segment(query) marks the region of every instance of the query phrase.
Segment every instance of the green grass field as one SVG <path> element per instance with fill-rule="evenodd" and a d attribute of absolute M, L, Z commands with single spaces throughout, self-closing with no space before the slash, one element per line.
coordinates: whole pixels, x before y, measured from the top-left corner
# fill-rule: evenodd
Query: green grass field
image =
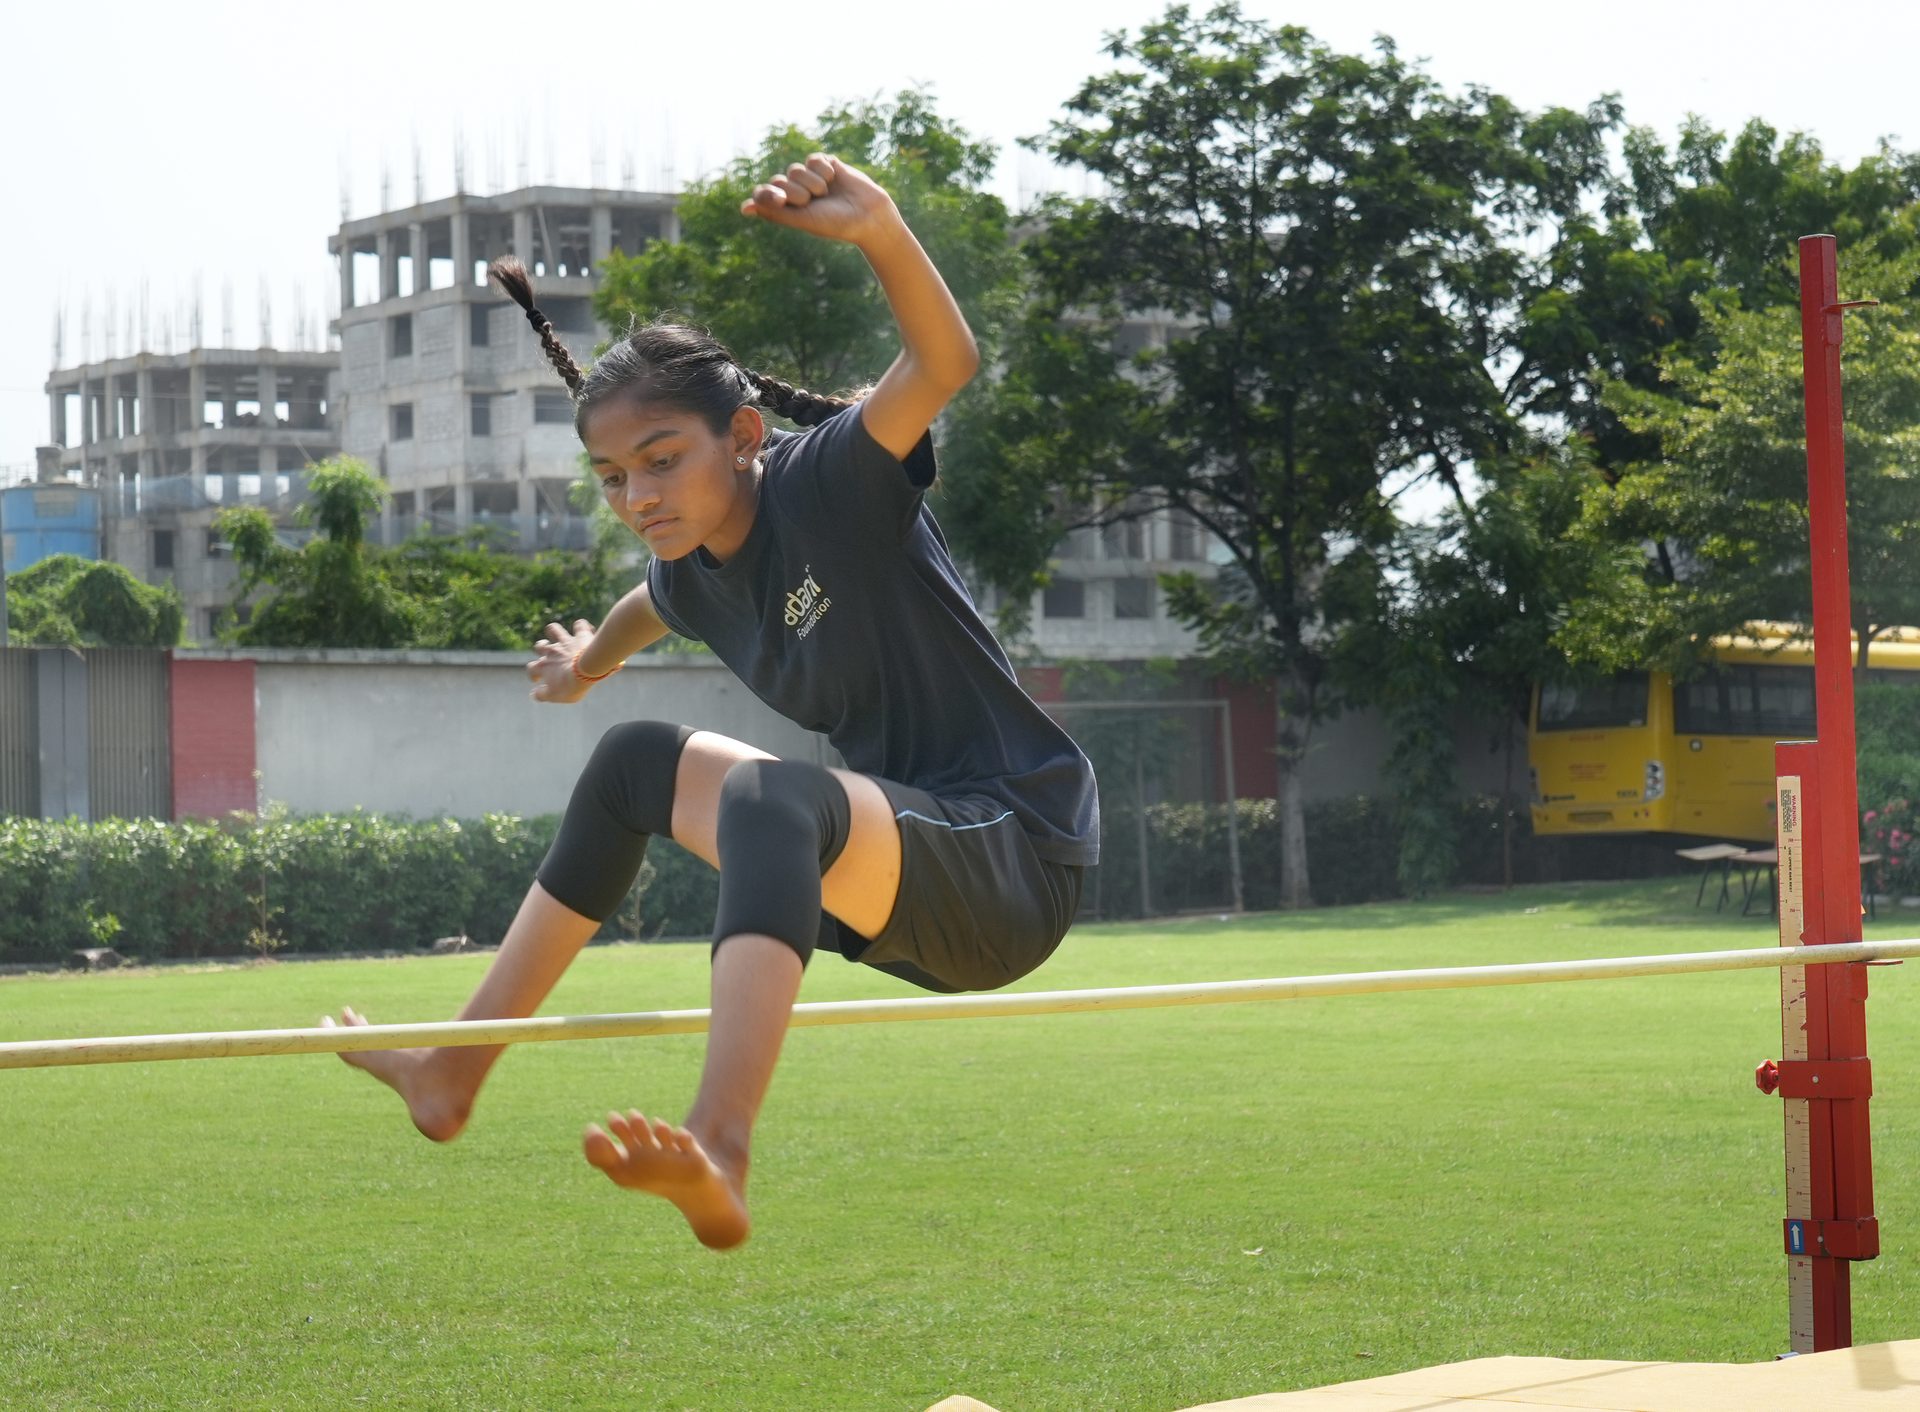
<path fill-rule="evenodd" d="M 681 1113 L 697 1076 L 701 1037 L 532 1045 L 505 1058 L 462 1140 L 439 1149 L 414 1136 L 393 1096 L 328 1055 L 0 1073 L 0 1406 L 30 1408 L 373 1408 L 920 1409 L 962 1391 L 1009 1412 L 1150 1411 L 1502 1353 L 1677 1360 L 1762 1360 L 1785 1348 L 1780 1106 L 1753 1089 L 1752 1066 L 1779 1053 L 1776 974 L 1756 972 L 1187 1010 L 809 1030 L 791 1035 L 755 1146 L 753 1241 L 725 1257 L 698 1248 L 670 1207 L 617 1191 L 579 1160 L 578 1130 L 613 1104 Z M 1026 988 L 1049 989 L 1765 945 L 1772 923 L 1695 912 L 1691 880 L 1553 887 L 1289 916 L 1082 928 Z M 0 982 L 0 1039 L 284 1026 L 351 1002 L 380 1020 L 444 1018 L 466 997 L 485 956 L 28 977 Z M 1876 1182 L 1885 1254 L 1853 1276 L 1857 1340 L 1920 1336 L 1920 977 L 1912 967 L 1872 972 Z M 621 946 L 586 952 L 546 1009 L 554 1013 L 704 1005 L 705 948 Z M 804 1000 L 904 993 L 905 988 L 827 955 L 811 969 Z M 1912 914 L 1869 927 L 1869 937 L 1913 934 Z"/>

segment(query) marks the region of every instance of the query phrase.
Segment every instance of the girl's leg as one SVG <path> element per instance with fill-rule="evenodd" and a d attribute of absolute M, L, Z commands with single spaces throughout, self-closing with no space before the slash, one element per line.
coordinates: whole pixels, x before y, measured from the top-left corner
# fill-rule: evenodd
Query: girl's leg
<path fill-rule="evenodd" d="M 792 947 L 770 936 L 744 933 L 722 939 L 715 952 L 712 986 L 713 1019 L 700 1087 L 685 1127 L 676 1129 L 635 1112 L 609 1115 L 619 1146 L 593 1126 L 584 1140 L 588 1159 L 620 1184 L 666 1196 L 682 1209 L 702 1241 L 719 1246 L 737 1244 L 748 1233 L 744 1200 L 751 1129 L 772 1076 L 804 965 Z M 535 882 L 481 985 L 459 1015 L 464 1019 L 531 1015 L 601 923 L 564 905 Z M 849 830 L 843 849 L 821 878 L 821 905 L 864 935 L 876 937 L 892 913 L 900 881 L 900 839 L 890 803 L 875 782 L 851 771 L 833 770 L 849 804 Z M 397 1089 L 422 1133 L 441 1142 L 461 1131 L 482 1082 L 503 1046 L 362 1052 L 342 1057 Z M 729 770 L 742 761 L 775 757 L 716 733 L 694 732 L 679 749 L 670 820 L 673 839 L 717 869 L 719 798 Z M 364 1025 L 365 1019 L 347 1009 L 344 1022 Z"/>
<path fill-rule="evenodd" d="M 483 982 L 460 1013 L 460 1019 L 524 1017 L 535 1012 L 577 954 L 624 897 L 640 867 L 649 837 L 669 832 L 684 748 L 695 732 L 666 722 L 636 721 L 612 728 L 602 739 L 575 788 L 554 845 L 527 894 Z M 504 1046 L 372 1051 L 341 1056 L 400 1092 L 418 1129 L 436 1141 L 449 1141 L 463 1129 L 481 1085 Z M 350 1026 L 368 1023 L 350 1008 L 341 1017 Z"/>
<path fill-rule="evenodd" d="M 602 924 L 563 906 L 536 881 L 530 888 L 484 980 L 456 1018 L 464 1020 L 531 1016 L 581 949 Z M 341 1055 L 348 1064 L 364 1069 L 396 1090 L 401 1095 L 418 1130 L 435 1141 L 451 1141 L 465 1126 L 479 1088 L 506 1046 L 477 1046 L 368 1051 Z M 342 1022 L 350 1026 L 369 1023 L 350 1006 L 342 1011 Z M 328 1015 L 321 1023 L 331 1026 L 336 1022 Z"/>
<path fill-rule="evenodd" d="M 771 1079 L 804 967 L 792 945 L 768 935 L 746 932 L 718 939 L 713 962 L 711 1031 L 698 1094 L 684 1126 L 676 1127 L 633 1110 L 608 1115 L 610 1133 L 589 1125 L 582 1143 L 587 1160 L 623 1186 L 663 1196 L 679 1207 L 702 1242 L 721 1248 L 744 1241 L 749 1228 L 745 1194 L 752 1127 Z M 821 880 L 821 905 L 866 936 L 877 936 L 893 911 L 900 876 L 900 840 L 891 805 L 872 779 L 837 769 L 831 772 L 846 793 L 850 818 L 847 841 Z M 676 841 L 718 868 L 719 800 L 728 771 L 743 760 L 771 757 L 723 737 L 702 733 L 691 737 L 683 754 L 672 820 Z"/>

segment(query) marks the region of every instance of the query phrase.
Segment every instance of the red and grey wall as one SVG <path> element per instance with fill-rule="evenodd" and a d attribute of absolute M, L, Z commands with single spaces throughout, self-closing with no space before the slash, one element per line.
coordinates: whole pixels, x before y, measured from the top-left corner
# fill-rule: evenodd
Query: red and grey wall
<path fill-rule="evenodd" d="M 193 660 L 156 650 L 116 649 L 0 648 L 0 813 L 52 818 L 219 816 L 233 810 L 253 811 L 259 802 L 255 725 L 255 663 L 249 660 Z"/>

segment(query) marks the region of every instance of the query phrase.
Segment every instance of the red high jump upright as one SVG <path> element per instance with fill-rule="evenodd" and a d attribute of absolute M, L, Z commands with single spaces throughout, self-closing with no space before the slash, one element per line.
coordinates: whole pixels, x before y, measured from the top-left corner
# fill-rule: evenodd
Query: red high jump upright
<path fill-rule="evenodd" d="M 1835 237 L 1820 234 L 1799 241 L 1818 740 L 1776 745 L 1781 943 L 1826 944 L 1860 940 L 1862 931 L 1850 595 L 1840 368 L 1844 304 L 1838 299 Z M 1785 1112 L 1786 1220 L 1791 1348 L 1797 1353 L 1851 1346 L 1850 1262 L 1878 1256 L 1878 1229 L 1873 1210 L 1868 1100 L 1872 1089 L 1865 1028 L 1866 969 L 1858 963 L 1782 970 L 1783 1062 L 1763 1066 L 1762 1088 L 1780 1091 Z"/>

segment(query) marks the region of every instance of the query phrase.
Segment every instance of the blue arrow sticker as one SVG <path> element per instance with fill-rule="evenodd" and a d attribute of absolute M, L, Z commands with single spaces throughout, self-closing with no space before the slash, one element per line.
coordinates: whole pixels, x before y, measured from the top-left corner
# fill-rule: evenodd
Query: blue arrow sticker
<path fill-rule="evenodd" d="M 1788 1223 L 1788 1242 L 1790 1253 L 1797 1254 L 1805 1254 L 1804 1228 L 1801 1221 L 1791 1219 Z"/>

